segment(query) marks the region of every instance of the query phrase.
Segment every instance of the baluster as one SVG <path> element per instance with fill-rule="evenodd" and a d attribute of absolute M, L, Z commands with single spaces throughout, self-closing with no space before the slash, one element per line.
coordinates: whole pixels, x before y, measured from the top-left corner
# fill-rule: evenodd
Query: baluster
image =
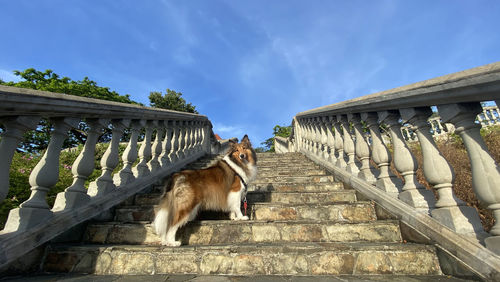
<path fill-rule="evenodd" d="M 294 125 L 296 129 L 297 135 L 296 142 L 296 150 L 297 152 L 301 152 L 303 147 L 303 130 L 301 122 L 302 122 L 301 119 L 295 118 L 295 123 Z"/>
<path fill-rule="evenodd" d="M 119 172 L 114 175 L 114 181 L 116 184 L 116 186 L 121 186 L 130 183 L 136 179 L 132 171 L 132 164 L 136 161 L 138 154 L 137 149 L 137 145 L 140 129 L 146 124 L 146 120 L 133 120 L 131 124 L 131 134 L 130 139 L 125 150 L 122 155 L 123 167 Z"/>
<path fill-rule="evenodd" d="M 348 160 L 346 167 L 347 171 L 354 175 L 358 174 L 359 170 L 355 162 L 355 147 L 350 132 L 349 123 L 347 120 L 345 115 L 338 115 L 337 118 L 341 125 L 343 133 L 343 149 L 346 154 L 347 154 Z"/>
<path fill-rule="evenodd" d="M 191 121 L 185 121 L 184 124 L 184 133 L 185 131 L 184 140 L 184 147 L 183 151 L 186 158 L 188 158 L 190 155 L 190 149 L 191 143 L 190 145 L 191 137 Z"/>
<path fill-rule="evenodd" d="M 159 171 L 161 166 L 160 165 L 160 161 L 159 161 L 161 153 L 162 153 L 162 139 L 163 139 L 165 135 L 166 129 L 163 125 L 163 121 L 156 121 L 156 136 L 152 146 L 152 150 L 153 156 L 147 165 L 151 173 L 155 173 Z"/>
<path fill-rule="evenodd" d="M 101 176 L 89 185 L 88 194 L 92 197 L 99 197 L 107 194 L 115 190 L 117 188 L 113 182 L 112 173 L 119 163 L 119 144 L 122 136 L 126 127 L 130 125 L 130 119 L 120 119 L 118 120 L 112 120 L 112 138 L 108 147 L 102 158 L 100 163 L 102 168 Z"/>
<path fill-rule="evenodd" d="M 176 120 L 172 121 L 172 127 L 173 133 L 171 142 L 171 146 L 172 150 L 170 154 L 169 153 L 169 158 L 172 164 L 178 161 L 179 159 L 179 127 L 178 125 L 179 121 L 174 121 Z"/>
<path fill-rule="evenodd" d="M 194 153 L 198 153 L 200 150 L 200 146 L 199 148 L 200 142 L 200 132 L 199 121 L 194 121 L 194 125 L 193 148 Z"/>
<path fill-rule="evenodd" d="M 468 233 L 475 234 L 476 232 L 484 232 L 482 228 L 478 213 L 475 208 L 466 206 L 466 204 L 455 196 L 452 189 L 453 181 L 455 177 L 453 169 L 439 151 L 431 134 L 427 118 L 433 114 L 429 107 L 415 108 L 401 109 L 400 112 L 403 119 L 411 123 L 414 127 L 422 149 L 423 161 L 423 172 L 426 179 L 437 191 L 438 195 L 438 200 L 435 204 L 436 209 L 431 211 L 432 216 L 453 230 L 459 233 Z"/>
<path fill-rule="evenodd" d="M 325 160 L 330 160 L 330 158 L 328 150 L 328 146 L 327 123 L 328 117 L 320 117 L 319 120 L 319 126 L 321 135 L 320 140 L 321 138 L 321 144 L 322 152 L 320 152 L 321 157 Z"/>
<path fill-rule="evenodd" d="M 6 197 L 9 190 L 9 174 L 10 168 L 15 151 L 19 143 L 22 141 L 24 132 L 35 128 L 40 121 L 40 117 L 26 116 L 18 116 L 2 119 L 2 123 L 5 127 L 5 131 L 1 134 L 0 145 L 0 161 L 0 204 Z"/>
<path fill-rule="evenodd" d="M 202 134 L 202 141 L 203 149 L 206 153 L 211 154 L 210 134 L 211 126 L 212 126 L 210 122 L 207 120 L 203 122 L 202 129 L 203 127 Z"/>
<path fill-rule="evenodd" d="M 342 168 L 346 168 L 347 166 L 346 162 L 345 161 L 346 154 L 344 154 L 343 143 L 343 137 L 342 137 L 340 121 L 339 122 L 338 117 L 337 115 L 337 120 L 334 120 L 334 123 L 333 123 L 335 131 L 335 136 L 334 134 L 335 142 L 335 148 L 337 152 L 337 159 L 336 166 Z M 331 118 L 335 119 L 335 116 Z"/>
<path fill-rule="evenodd" d="M 310 138 L 309 138 L 311 142 L 311 153 L 314 155 L 316 155 L 318 151 L 317 149 L 316 134 L 316 127 L 315 120 L 316 119 L 312 118 L 310 120 Z"/>
<path fill-rule="evenodd" d="M 179 148 L 178 155 L 181 160 L 185 158 L 186 156 L 185 152 L 186 138 L 186 121 L 179 121 Z"/>
<path fill-rule="evenodd" d="M 401 191 L 397 188 L 402 186 L 402 182 L 390 171 L 391 156 L 389 151 L 383 142 L 378 121 L 378 117 L 376 113 L 362 113 L 361 118 L 366 122 L 369 129 L 372 141 L 372 159 L 377 165 L 380 172 L 376 181 L 376 187 L 392 196 L 397 198 Z"/>
<path fill-rule="evenodd" d="M 4 231 L 9 232 L 25 230 L 40 223 L 49 218 L 53 215 L 46 201 L 47 192 L 57 183 L 59 175 L 59 158 L 63 143 L 68 134 L 68 130 L 77 126 L 80 120 L 73 118 L 58 118 L 52 120 L 54 126 L 48 146 L 44 154 L 39 162 L 32 171 L 29 178 L 29 182 L 32 191 L 29 199 L 22 203 L 19 208 L 14 209 L 10 211 L 4 230 Z"/>
<path fill-rule="evenodd" d="M 489 233 L 493 236 L 486 239 L 485 242 L 487 247 L 500 254 L 500 177 L 499 166 L 491 156 L 485 143 L 480 134 L 480 126 L 474 122 L 476 116 L 481 110 L 481 105 L 478 103 L 464 103 L 462 104 L 451 104 L 438 106 L 439 113 L 443 121 L 453 123 L 456 128 L 456 131 L 462 139 L 466 148 L 471 163 L 472 181 L 472 186 L 475 194 L 481 203 L 485 204 L 487 208 L 492 210 L 495 219 L 495 223 Z"/>
<path fill-rule="evenodd" d="M 194 140 L 194 121 L 188 121 L 188 126 L 186 146 L 187 148 L 187 154 L 188 156 L 192 156 L 193 152 Z"/>
<path fill-rule="evenodd" d="M 376 183 L 376 179 L 373 174 L 370 167 L 370 152 L 369 147 L 364 137 L 361 121 L 359 114 L 348 114 L 348 120 L 352 122 L 354 128 L 356 139 L 355 149 L 356 155 L 360 161 L 361 165 L 360 170 L 358 174 L 358 177 L 370 183 L 374 184 Z"/>
<path fill-rule="evenodd" d="M 90 119 L 87 123 L 89 127 L 86 141 L 82 150 L 72 166 L 73 184 L 64 190 L 66 191 L 58 193 L 52 210 L 55 212 L 58 211 L 73 209 L 86 204 L 90 201 L 90 197 L 87 193 L 87 190 L 85 186 L 85 182 L 94 170 L 96 144 L 103 128 L 109 121 L 104 119 Z"/>
<path fill-rule="evenodd" d="M 163 120 L 163 126 L 165 129 L 165 135 L 164 139 L 162 143 L 162 152 L 160 156 L 160 160 L 161 168 L 164 169 L 168 167 L 171 163 L 171 161 L 169 157 L 172 147 L 172 139 L 173 129 L 171 125 L 170 124 L 171 122 L 165 120 L 164 122 Z"/>
<path fill-rule="evenodd" d="M 153 127 L 157 126 L 157 121 L 147 121 L 145 127 L 145 135 L 140 147 L 138 155 L 139 155 L 139 163 L 132 169 L 133 175 L 134 173 L 135 178 L 139 178 L 147 176 L 151 173 L 147 164 L 151 158 L 152 154 L 151 144 L 152 138 Z"/>
<path fill-rule="evenodd" d="M 429 210 L 433 208 L 435 204 L 435 199 L 432 191 L 426 190 L 424 186 L 419 183 L 416 178 L 416 171 L 418 167 L 418 163 L 405 142 L 401 130 L 401 125 L 399 121 L 400 116 L 398 112 L 394 111 L 383 111 L 378 113 L 380 123 L 385 123 L 388 127 L 389 132 L 391 137 L 394 155 L 393 158 L 395 168 L 404 177 L 404 184 L 402 188 L 402 192 L 399 195 L 399 199 L 422 212 L 429 213 Z"/>
<path fill-rule="evenodd" d="M 333 116 L 328 116 L 330 117 L 326 117 L 327 135 L 327 145 L 329 148 L 329 157 L 328 161 L 333 164 L 337 163 L 337 159 L 335 155 L 335 142 L 334 135 L 332 130 L 333 124 Z"/>
<path fill-rule="evenodd" d="M 304 138 L 305 142 L 305 150 L 307 153 L 312 152 L 312 146 L 310 138 L 310 120 L 308 119 L 304 119 L 304 126 L 305 134 Z"/>

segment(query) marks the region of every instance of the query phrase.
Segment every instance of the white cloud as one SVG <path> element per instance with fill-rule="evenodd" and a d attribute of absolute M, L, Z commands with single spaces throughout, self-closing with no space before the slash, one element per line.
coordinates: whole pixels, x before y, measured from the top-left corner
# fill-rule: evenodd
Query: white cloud
<path fill-rule="evenodd" d="M 235 137 L 240 138 L 243 136 L 244 132 L 242 128 L 244 127 L 242 126 L 234 125 L 230 125 L 218 123 L 217 122 L 213 124 L 213 133 L 218 134 L 224 139 Z"/>
<path fill-rule="evenodd" d="M 12 72 L 13 71 L 3 70 L 5 69 L 0 69 L 0 79 L 7 82 L 13 81 L 16 82 L 20 81 L 19 77 L 14 75 Z"/>

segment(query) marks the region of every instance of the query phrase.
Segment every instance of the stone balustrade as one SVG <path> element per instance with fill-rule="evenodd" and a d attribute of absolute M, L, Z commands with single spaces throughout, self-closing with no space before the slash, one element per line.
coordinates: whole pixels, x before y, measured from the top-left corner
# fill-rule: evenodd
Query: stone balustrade
<path fill-rule="evenodd" d="M 41 119 L 47 119 L 52 125 L 48 146 L 39 162 L 31 172 L 29 179 L 31 190 L 31 196 L 17 208 L 10 211 L 4 230 L 0 231 L 0 267 L 78 224 L 99 215 L 127 198 L 159 181 L 172 172 L 206 154 L 219 152 L 227 147 L 227 143 L 218 143 L 211 129 L 212 125 L 206 116 L 79 97 L 62 94 L 0 86 L 0 118 L 3 129 L 0 142 L 0 201 L 4 200 L 9 190 L 9 171 L 14 153 L 26 132 L 37 128 Z M 72 166 L 73 183 L 58 195 L 52 208 L 46 202 L 46 195 L 58 181 L 59 173 L 59 159 L 63 144 L 68 135 L 69 130 L 77 128 L 83 121 L 86 125 L 86 140 L 82 150 Z M 100 162 L 102 168 L 100 176 L 86 187 L 85 182 L 94 170 L 95 154 L 97 143 L 105 128 L 109 129 L 111 136 L 108 147 Z M 126 132 L 130 135 L 124 152 L 119 155 L 119 145 Z M 123 161 L 123 167 L 113 175 L 120 159 Z"/>
<path fill-rule="evenodd" d="M 440 244 L 445 245 L 462 259 L 480 268 L 487 256 L 496 257 L 493 253 L 500 254 L 500 168 L 490 154 L 479 132 L 481 126 L 498 122 L 498 107 L 481 107 L 481 102 L 492 101 L 500 102 L 500 62 L 449 75 L 298 113 L 293 119 L 293 134 L 286 140 L 276 137 L 276 152 L 301 152 L 334 173 L 337 179 L 358 190 L 404 220 L 408 224 Z M 455 175 L 452 167 L 437 148 L 433 135 L 446 131 L 441 123 L 451 124 L 465 144 L 472 169 L 472 183 L 475 194 L 484 206 L 492 211 L 496 222 L 489 234 L 484 231 L 476 209 L 467 205 L 454 195 L 453 186 Z M 406 142 L 410 135 L 419 143 L 423 157 L 423 173 L 426 180 L 436 191 L 437 197 L 417 181 L 416 172 L 418 164 Z M 402 177 L 403 181 L 395 177 L 388 168 L 391 163 Z M 388 144 L 383 140 L 382 133 L 389 135 Z M 432 108 L 437 109 L 439 117 L 433 116 Z"/>

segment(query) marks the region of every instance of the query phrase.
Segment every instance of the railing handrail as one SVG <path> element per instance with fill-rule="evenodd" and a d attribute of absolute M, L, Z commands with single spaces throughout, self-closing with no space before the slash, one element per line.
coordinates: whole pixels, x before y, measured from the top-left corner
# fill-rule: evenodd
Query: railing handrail
<path fill-rule="evenodd" d="M 500 62 L 495 62 L 490 64 L 439 77 L 388 90 L 337 103 L 316 108 L 298 113 L 296 116 L 301 118 L 315 116 L 321 116 L 333 114 L 347 114 L 353 111 L 360 112 L 374 112 L 399 108 L 422 107 L 422 106 L 447 104 L 451 102 L 455 103 L 494 100 L 498 100 L 500 95 Z"/>
<path fill-rule="evenodd" d="M 49 115 L 52 117 L 64 116 L 65 117 L 79 117 L 83 114 L 88 118 L 121 118 L 125 116 L 130 119 L 184 119 L 189 118 L 195 120 L 208 120 L 205 115 L 183 112 L 158 108 L 154 108 L 138 105 L 78 96 L 52 92 L 7 86 L 0 85 L 0 116 L 19 115 Z"/>

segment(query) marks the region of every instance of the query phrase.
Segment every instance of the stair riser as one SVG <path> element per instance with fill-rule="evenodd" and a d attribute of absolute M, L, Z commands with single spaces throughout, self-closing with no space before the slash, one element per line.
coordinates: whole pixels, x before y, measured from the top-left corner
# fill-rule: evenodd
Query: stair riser
<path fill-rule="evenodd" d="M 299 170 L 295 171 L 289 170 L 259 170 L 257 176 L 258 178 L 263 177 L 268 177 L 289 176 L 301 175 L 305 176 L 321 176 L 328 175 L 325 171 L 317 170 Z"/>
<path fill-rule="evenodd" d="M 337 205 L 317 206 L 283 206 L 275 205 L 271 206 L 267 205 L 249 205 L 248 213 L 252 220 L 325 220 L 339 222 L 362 222 L 376 220 L 376 216 L 373 207 L 369 204 L 352 204 L 346 205 L 341 204 Z M 116 215 L 115 220 L 123 222 L 146 221 L 152 221 L 154 218 L 153 207 L 149 208 L 142 208 L 120 209 L 116 210 Z M 209 214 L 206 212 L 201 212 L 200 217 L 204 219 L 228 219 L 228 214 Z"/>
<path fill-rule="evenodd" d="M 343 202 L 355 202 L 356 200 L 355 192 L 351 190 L 344 190 L 346 191 L 324 192 L 297 193 L 291 192 L 292 193 L 270 192 L 249 192 L 247 195 L 247 199 L 249 203 L 264 202 L 268 202 L 290 204 L 313 204 Z M 160 195 L 151 195 L 146 194 L 142 195 L 138 195 L 135 199 L 135 205 L 157 205 L 160 199 Z"/>
<path fill-rule="evenodd" d="M 257 192 L 253 193 L 248 193 L 247 198 L 248 202 L 268 202 L 273 203 L 296 204 L 313 204 L 343 202 L 351 202 L 351 203 L 356 201 L 356 197 L 354 192 L 347 191 L 339 192 L 328 192 L 306 193 L 261 193 Z"/>
<path fill-rule="evenodd" d="M 287 176 L 265 177 L 259 177 L 258 176 L 254 183 L 323 183 L 334 182 L 334 177 L 330 175 L 331 176 Z"/>
<path fill-rule="evenodd" d="M 317 192 L 338 191 L 343 190 L 343 183 L 329 183 L 307 184 L 308 183 L 300 184 L 291 184 L 269 183 L 253 183 L 248 186 L 248 191 L 257 191 L 268 192 L 272 191 L 279 192 Z"/>
<path fill-rule="evenodd" d="M 313 224 L 270 223 L 212 224 L 204 224 L 200 225 L 195 222 L 180 229 L 177 234 L 183 245 L 204 245 L 223 244 L 260 243 L 313 242 L 400 242 L 401 238 L 398 225 L 394 223 L 346 224 L 317 223 Z M 154 232 L 151 224 L 92 224 L 87 227 L 85 241 L 89 243 L 108 244 L 160 244 L 160 239 Z"/>
<path fill-rule="evenodd" d="M 203 274 L 250 275 L 266 274 L 271 275 L 318 275 L 361 274 L 434 275 L 441 274 L 438 261 L 434 249 L 420 248 L 412 250 L 375 250 L 371 251 L 355 250 L 310 250 L 284 251 L 277 249 L 250 250 L 236 253 L 228 249 L 217 250 L 203 249 L 194 250 L 182 249 L 160 248 L 156 251 L 145 251 L 116 248 L 109 248 L 82 250 L 74 249 L 49 252 L 44 267 L 44 271 L 55 272 L 66 272 L 127 275 L 150 274 L 178 274 L 182 273 Z"/>

